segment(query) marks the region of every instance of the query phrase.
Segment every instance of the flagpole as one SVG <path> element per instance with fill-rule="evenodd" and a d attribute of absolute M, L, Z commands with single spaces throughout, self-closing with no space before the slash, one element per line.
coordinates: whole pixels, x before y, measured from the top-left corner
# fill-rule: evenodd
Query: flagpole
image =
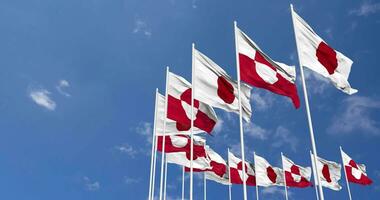
<path fill-rule="evenodd" d="M 166 200 L 167 194 L 166 196 L 167 186 L 167 168 L 168 166 L 167 159 L 165 159 L 165 171 L 164 175 L 165 173 L 164 182 L 164 200 Z"/>
<path fill-rule="evenodd" d="M 195 72 L 194 67 L 194 55 L 195 45 L 196 44 L 192 43 L 192 74 L 191 81 L 192 79 L 191 94 L 191 134 L 190 154 L 190 200 L 193 200 L 193 159 L 194 155 L 193 148 L 193 139 L 194 121 L 194 94 L 195 88 L 193 83 L 194 83 Z"/>
<path fill-rule="evenodd" d="M 310 133 L 310 137 L 312 146 L 313 155 L 315 163 L 317 163 L 317 152 L 314 135 L 312 122 L 307 92 L 306 84 L 304 76 L 303 67 L 300 57 L 299 47 L 298 45 L 295 28 L 293 13 L 294 12 L 292 3 L 290 4 L 292 15 L 293 26 L 294 30 L 295 38 L 297 49 L 299 64 L 300 69 L 301 73 L 301 77 L 304 95 L 305 102 L 307 115 L 309 128 Z M 322 186 L 320 183 L 320 178 L 318 170 L 316 170 L 317 179 L 319 191 L 319 193 L 321 200 L 324 200 L 324 198 Z"/>
<path fill-rule="evenodd" d="M 204 200 L 207 200 L 207 187 L 206 183 L 207 185 L 206 176 L 206 172 L 203 173 L 204 177 L 204 181 L 203 179 L 204 183 Z"/>
<path fill-rule="evenodd" d="M 288 200 L 288 194 L 287 189 L 286 178 L 284 166 L 283 154 L 281 151 L 281 156 L 282 164 L 283 172 L 284 184 L 285 194 L 286 200 Z"/>
<path fill-rule="evenodd" d="M 245 154 L 244 149 L 245 151 L 244 144 L 244 138 L 243 127 L 242 112 L 241 93 L 240 89 L 241 85 L 240 80 L 240 67 L 238 51 L 238 44 L 236 34 L 237 27 L 237 23 L 238 22 L 234 21 L 234 25 L 235 45 L 235 50 L 236 62 L 237 74 L 238 90 L 239 110 L 239 116 L 240 134 L 241 152 L 243 163 L 246 163 L 245 162 Z M 247 200 L 247 190 L 245 178 L 246 174 L 245 164 L 243 164 L 242 168 L 243 172 L 243 192 L 244 200 Z"/>
<path fill-rule="evenodd" d="M 158 98 L 158 88 L 156 88 L 155 95 L 155 104 L 154 119 L 152 135 L 152 142 L 151 159 L 150 173 L 149 188 L 149 194 L 148 199 L 152 200 L 152 190 L 154 186 L 153 181 L 153 175 L 154 177 L 153 171 L 153 167 L 155 160 L 154 161 L 155 147 L 155 141 L 156 133 L 155 135 L 156 129 L 156 124 L 157 112 L 157 108 L 158 102 L 157 104 Z"/>
<path fill-rule="evenodd" d="M 318 187 L 316 175 L 316 165 L 314 161 L 313 160 L 312 154 L 311 151 L 309 151 L 311 160 L 312 161 L 312 165 L 314 184 L 315 184 L 314 186 L 316 194 L 316 199 L 319 200 L 318 190 L 317 186 Z"/>
<path fill-rule="evenodd" d="M 153 171 L 152 184 L 152 189 L 151 200 L 155 199 L 154 198 L 155 192 L 155 184 L 156 170 L 157 154 L 157 136 L 156 134 L 157 130 L 155 130 L 154 141 L 155 148 L 154 153 Z"/>
<path fill-rule="evenodd" d="M 230 158 L 229 159 L 230 152 L 228 147 L 228 164 L 229 178 L 229 200 L 232 200 L 232 195 L 231 186 L 232 188 L 231 178 L 230 163 L 229 164 Z"/>
<path fill-rule="evenodd" d="M 342 161 L 344 171 L 345 175 L 346 182 L 348 191 L 349 199 L 352 200 L 351 193 L 348 180 L 347 175 L 347 174 L 343 158 L 343 156 L 342 151 L 343 153 L 342 148 L 340 145 L 340 150 Z"/>
<path fill-rule="evenodd" d="M 257 178 L 256 167 L 255 169 L 255 175 L 256 189 L 256 200 L 259 200 L 259 194 L 258 187 L 259 187 L 257 182 Z M 254 165 L 256 166 L 256 155 L 254 151 Z"/>
<path fill-rule="evenodd" d="M 163 190 L 163 184 L 164 172 L 165 154 L 165 144 L 166 126 L 167 111 L 168 99 L 168 83 L 169 67 L 167 67 L 166 70 L 166 77 L 165 96 L 165 108 L 164 112 L 163 129 L 163 139 L 162 144 L 161 161 L 161 165 L 160 184 L 160 189 L 159 200 L 163 200 L 162 196 Z"/>
<path fill-rule="evenodd" d="M 184 200 L 184 192 L 185 188 L 184 190 L 185 178 L 185 166 L 183 166 L 182 169 L 182 200 Z"/>

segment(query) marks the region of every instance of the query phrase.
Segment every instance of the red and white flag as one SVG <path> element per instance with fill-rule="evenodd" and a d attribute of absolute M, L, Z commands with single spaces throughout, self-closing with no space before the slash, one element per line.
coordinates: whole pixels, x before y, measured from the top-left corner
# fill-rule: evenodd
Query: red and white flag
<path fill-rule="evenodd" d="M 311 168 L 309 167 L 302 167 L 298 165 L 296 165 L 293 161 L 288 158 L 282 155 L 282 159 L 283 169 L 285 173 L 286 186 L 291 187 L 298 187 L 302 188 L 311 186 L 313 184 L 310 182 L 311 176 Z"/>
<path fill-rule="evenodd" d="M 341 190 L 343 188 L 339 185 L 339 181 L 341 178 L 341 165 L 337 163 L 332 161 L 328 161 L 319 157 L 317 157 L 317 162 L 316 167 L 318 171 L 318 173 L 320 177 L 321 185 L 330 189 L 337 191 Z M 312 163 L 314 163 L 314 158 L 312 153 L 311 156 Z"/>
<path fill-rule="evenodd" d="M 168 80 L 168 104 L 167 117 L 177 122 L 177 129 L 184 131 L 190 130 L 191 126 L 191 84 L 183 78 L 170 72 L 169 71 Z M 194 100 L 194 126 L 208 133 L 211 133 L 217 121 L 217 118 L 215 112 L 212 107 L 195 99 Z"/>
<path fill-rule="evenodd" d="M 196 99 L 209 105 L 215 107 L 231 112 L 239 113 L 238 91 L 238 87 L 237 82 L 232 79 L 224 70 L 209 58 L 194 48 L 194 80 L 193 84 L 196 89 L 194 95 Z M 251 87 L 245 84 L 241 84 L 241 90 L 242 112 L 243 118 L 247 121 L 249 121 L 251 116 L 250 93 Z"/>
<path fill-rule="evenodd" d="M 349 182 L 355 183 L 363 185 L 368 185 L 372 184 L 372 180 L 367 176 L 366 171 L 366 166 L 363 164 L 358 164 L 353 160 L 342 150 L 341 149 L 342 161 L 343 159 L 343 164 L 345 168 L 346 175 Z"/>
<path fill-rule="evenodd" d="M 194 144 L 193 159 L 192 157 L 193 163 L 193 168 L 200 169 L 206 169 L 210 168 L 209 161 L 206 154 L 206 150 L 204 144 L 200 146 L 204 140 L 203 139 L 199 139 L 199 137 L 194 137 Z M 166 153 L 166 158 L 168 163 L 178 164 L 179 165 L 187 167 L 190 167 L 191 157 L 190 147 L 186 151 L 174 152 L 170 153 Z"/>
<path fill-rule="evenodd" d="M 314 31 L 296 12 L 292 11 L 293 21 L 295 31 L 296 39 L 300 62 L 302 63 L 302 65 L 312 70 L 329 79 L 333 84 L 336 88 L 348 94 L 353 94 L 357 92 L 357 90 L 350 87 L 348 80 L 351 69 L 353 61 L 338 51 L 329 46 L 322 38 L 317 35 Z"/>
<path fill-rule="evenodd" d="M 168 118 L 165 119 L 165 112 L 164 114 L 165 108 L 165 97 L 162 95 L 158 93 L 158 99 L 156 107 L 157 107 L 156 112 L 157 112 L 156 119 L 156 135 L 158 136 L 163 135 L 164 118 L 165 120 L 166 125 L 165 129 L 166 131 L 165 135 L 178 135 L 183 134 L 188 135 L 190 134 L 190 130 L 186 130 L 182 129 L 183 125 L 182 125 L 178 122 L 175 121 Z M 194 128 L 194 134 L 205 132 L 200 129 L 195 127 Z"/>
<path fill-rule="evenodd" d="M 299 109 L 300 103 L 299 96 L 298 96 L 296 84 L 295 85 L 296 72 L 294 66 L 289 66 L 285 64 L 274 61 L 261 50 L 246 34 L 236 27 L 236 31 L 235 31 L 237 43 L 237 49 L 239 58 L 240 68 L 240 74 L 241 80 L 253 86 L 266 89 L 274 93 L 285 96 L 289 97 L 292 101 L 295 107 Z"/>
<path fill-rule="evenodd" d="M 165 136 L 165 153 L 180 152 L 190 152 L 191 146 L 191 140 L 189 136 L 185 135 L 167 135 L 169 136 Z M 203 152 L 204 150 L 204 143 L 203 139 L 198 139 L 200 137 L 193 136 L 197 138 L 197 139 L 194 139 L 193 146 L 194 144 L 194 149 L 193 147 L 194 152 Z M 163 136 L 158 136 L 157 139 L 157 150 L 161 152 L 162 152 L 162 142 Z"/>
<path fill-rule="evenodd" d="M 257 185 L 266 187 L 271 186 L 283 186 L 284 184 L 283 172 L 281 168 L 271 166 L 268 161 L 262 157 L 255 155 L 254 156 L 256 171 L 256 177 Z"/>
<path fill-rule="evenodd" d="M 243 164 L 242 160 L 233 155 L 230 151 L 228 157 L 228 162 L 230 173 L 230 180 L 232 184 L 243 184 Z M 251 163 L 245 162 L 244 163 L 245 163 L 246 175 L 245 174 L 246 185 L 252 186 L 256 186 L 255 171 L 254 167 Z"/>

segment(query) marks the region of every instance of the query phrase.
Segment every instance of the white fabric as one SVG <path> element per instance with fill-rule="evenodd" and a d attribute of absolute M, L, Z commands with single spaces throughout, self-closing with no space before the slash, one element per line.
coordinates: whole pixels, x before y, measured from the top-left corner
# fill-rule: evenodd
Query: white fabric
<path fill-rule="evenodd" d="M 339 185 L 339 181 L 341 178 L 341 165 L 338 163 L 332 161 L 328 161 L 319 157 L 317 157 L 317 163 L 316 165 L 320 179 L 322 186 L 337 191 L 341 190 L 343 188 Z M 331 182 L 327 182 L 326 178 L 324 177 L 322 172 L 324 164 L 325 165 L 327 165 L 329 169 L 330 176 Z M 314 163 L 313 153 L 311 156 L 312 163 Z"/>
<path fill-rule="evenodd" d="M 301 179 L 303 177 L 309 181 L 310 183 L 311 175 L 311 168 L 309 167 L 304 167 L 297 165 L 291 160 L 288 158 L 284 156 L 282 156 L 283 171 L 284 170 L 290 173 L 296 182 L 299 182 Z M 291 171 L 291 167 L 294 165 L 298 167 L 300 171 L 300 175 L 294 174 Z"/>
<path fill-rule="evenodd" d="M 262 51 L 258 45 L 252 40 L 242 31 L 237 27 L 237 32 L 238 52 L 243 55 L 247 56 L 253 60 L 255 60 L 256 53 L 257 51 L 269 62 L 276 67 L 276 71 L 271 68 L 256 61 L 256 68 L 258 73 L 263 80 L 270 84 L 277 82 L 277 77 L 275 76 L 277 72 L 286 79 L 294 84 L 296 78 L 296 74 L 295 67 L 286 65 L 286 64 L 274 61 Z"/>
<path fill-rule="evenodd" d="M 221 156 L 208 146 L 206 146 L 206 152 L 210 160 L 210 162 L 213 161 L 218 163 L 223 164 L 226 166 L 226 173 L 221 177 L 213 172 L 211 171 L 205 171 L 206 179 L 215 181 L 216 182 L 226 185 L 229 185 L 229 176 L 227 164 L 226 162 Z"/>
<path fill-rule="evenodd" d="M 186 152 L 177 152 L 173 153 L 166 153 L 166 158 L 168 163 L 171 163 L 176 164 L 190 168 L 190 161 L 186 156 Z M 204 170 L 210 167 L 209 164 L 209 160 L 203 157 L 198 157 L 197 159 L 193 160 L 193 168 L 202 169 Z"/>
<path fill-rule="evenodd" d="M 237 170 L 238 170 L 240 178 L 243 182 L 243 171 L 242 169 L 238 169 L 238 164 L 243 161 L 241 159 L 236 157 L 235 155 L 230 152 L 229 151 L 228 158 L 228 162 L 229 168 L 233 168 Z M 250 163 L 245 161 L 246 169 L 245 167 L 246 171 L 245 182 L 247 181 L 248 177 L 248 175 L 253 176 L 255 176 L 255 171 L 254 166 Z"/>
<path fill-rule="evenodd" d="M 265 187 L 278 185 L 276 186 L 284 186 L 284 180 L 283 173 L 282 169 L 275 167 L 271 166 L 267 160 L 262 157 L 255 155 L 254 158 L 255 162 L 256 176 L 256 184 L 259 186 L 263 186 Z M 267 172 L 267 168 L 270 167 L 274 170 L 274 171 L 277 176 L 276 175 L 276 180 L 274 184 L 269 178 Z"/>
<path fill-rule="evenodd" d="M 211 106 L 223 109 L 227 111 L 232 112 L 239 113 L 238 90 L 238 86 L 237 82 L 232 79 L 224 70 L 209 58 L 197 50 L 195 48 L 194 53 L 194 70 L 195 74 L 194 79 L 195 94 L 194 95 L 196 99 L 210 105 Z M 218 95 L 218 77 L 222 77 L 226 80 L 233 86 L 235 98 L 233 102 L 229 104 L 223 101 Z M 251 87 L 245 84 L 241 84 L 241 90 L 242 110 L 243 118 L 247 121 L 249 121 L 251 116 L 250 93 Z"/>
<path fill-rule="evenodd" d="M 357 92 L 357 90 L 352 88 L 351 87 L 348 81 L 348 79 L 353 61 L 341 53 L 335 50 L 338 63 L 338 66 L 333 74 L 330 75 L 327 70 L 318 60 L 316 53 L 319 44 L 324 40 L 317 35 L 314 31 L 297 13 L 293 11 L 292 13 L 295 32 L 297 42 L 298 46 L 299 58 L 302 65 L 316 72 L 329 79 L 334 85 L 337 88 L 348 94 L 353 94 Z"/>
<path fill-rule="evenodd" d="M 358 167 L 358 169 L 353 167 L 349 165 L 349 163 L 352 159 L 342 150 L 341 149 L 342 159 L 343 157 L 343 162 L 344 166 L 350 167 L 352 170 L 352 174 L 355 178 L 359 180 L 361 178 L 362 174 L 366 176 L 367 176 L 366 171 L 366 166 L 364 164 L 360 164 L 356 163 Z"/>

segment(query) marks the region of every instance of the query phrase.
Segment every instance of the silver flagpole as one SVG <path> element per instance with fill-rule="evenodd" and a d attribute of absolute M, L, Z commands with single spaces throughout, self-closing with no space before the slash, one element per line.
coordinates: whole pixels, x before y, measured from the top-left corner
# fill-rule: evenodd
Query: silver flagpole
<path fill-rule="evenodd" d="M 345 175 L 345 176 L 347 187 L 349 198 L 351 200 L 352 200 L 351 193 L 348 180 L 347 174 L 343 159 L 343 153 L 342 148 L 340 145 L 340 150 L 342 161 L 344 171 Z"/>
<path fill-rule="evenodd" d="M 314 184 L 315 184 L 314 186 L 316 194 L 316 199 L 319 200 L 318 190 L 317 186 L 318 188 L 316 173 L 316 165 L 314 161 L 313 162 L 313 157 L 311 151 L 309 151 L 311 160 L 312 162 L 312 166 L 313 174 Z"/>
<path fill-rule="evenodd" d="M 206 177 L 206 172 L 203 173 L 204 177 L 204 181 L 203 179 L 204 183 L 204 200 L 207 200 L 207 184 L 206 186 L 207 182 Z"/>
<path fill-rule="evenodd" d="M 230 165 L 229 160 L 230 160 L 229 156 L 230 152 L 228 147 L 228 164 L 229 178 L 229 186 L 228 184 L 229 188 L 229 200 L 232 200 L 232 193 L 231 189 L 232 185 L 231 180 L 231 176 Z"/>
<path fill-rule="evenodd" d="M 163 186 L 164 171 L 165 155 L 165 144 L 166 126 L 167 111 L 168 103 L 168 85 L 169 67 L 167 67 L 166 70 L 166 74 L 165 99 L 165 108 L 164 112 L 163 129 L 163 139 L 162 144 L 161 161 L 161 165 L 160 184 L 160 189 L 159 200 L 162 200 Z"/>
<path fill-rule="evenodd" d="M 258 186 L 259 188 L 257 181 L 256 165 L 256 155 L 254 151 L 254 159 L 255 173 L 256 188 L 256 200 L 259 200 L 259 191 L 258 188 L 259 190 Z"/>
<path fill-rule="evenodd" d="M 282 164 L 283 172 L 284 184 L 285 194 L 286 200 L 288 200 L 288 195 L 287 188 L 286 179 L 284 165 L 283 153 L 281 151 L 281 156 Z"/>
<path fill-rule="evenodd" d="M 158 98 L 158 88 L 156 88 L 155 97 L 155 103 L 154 120 L 152 138 L 152 142 L 151 159 L 150 176 L 149 191 L 149 195 L 148 199 L 152 200 L 152 193 L 154 186 L 153 180 L 153 176 L 155 176 L 154 169 L 154 165 L 155 161 L 154 156 L 155 158 L 155 149 L 156 133 L 155 135 L 156 129 L 156 124 L 157 112 L 157 108 L 158 102 L 157 104 Z"/>
<path fill-rule="evenodd" d="M 238 90 L 239 110 L 239 116 L 240 134 L 241 152 L 243 163 L 246 163 L 245 162 L 245 154 L 244 149 L 245 151 L 244 144 L 244 140 L 243 125 L 242 112 L 241 93 L 240 89 L 241 85 L 240 80 L 240 67 L 238 51 L 238 44 L 236 32 L 237 28 L 237 23 L 238 22 L 234 21 L 234 25 L 235 43 L 235 48 L 236 62 L 237 74 Z M 242 168 L 243 172 L 243 192 L 244 200 L 247 200 L 247 190 L 246 183 L 244 180 L 246 180 L 246 173 L 245 164 L 244 164 L 243 164 Z"/>
<path fill-rule="evenodd" d="M 317 162 L 317 152 L 314 135 L 312 122 L 311 115 L 310 111 L 308 98 L 307 91 L 304 74 L 303 70 L 303 66 L 301 61 L 300 56 L 299 48 L 296 35 L 294 19 L 293 12 L 294 12 L 292 3 L 290 4 L 292 15 L 293 26 L 294 30 L 295 38 L 297 49 L 299 64 L 300 69 L 301 73 L 301 77 L 303 88 L 305 102 L 307 115 L 309 128 L 311 141 L 313 154 L 314 160 L 316 164 Z M 324 198 L 322 186 L 320 183 L 320 178 L 318 170 L 316 171 L 317 177 L 318 186 L 319 190 L 319 193 L 321 200 L 324 200 Z"/>
<path fill-rule="evenodd" d="M 196 44 L 192 43 L 192 74 L 191 97 L 191 135 L 190 140 L 191 138 L 190 156 L 190 200 L 193 200 L 193 156 L 194 152 L 193 151 L 193 139 L 194 121 L 194 94 L 195 88 L 193 83 L 194 83 L 195 72 L 194 67 L 194 55 L 195 45 Z"/>
<path fill-rule="evenodd" d="M 185 178 L 185 166 L 183 166 L 182 169 L 182 200 L 184 200 L 184 192 L 185 188 L 184 190 Z"/>
<path fill-rule="evenodd" d="M 165 170 L 164 175 L 165 173 L 164 182 L 164 195 L 163 199 L 166 200 L 167 194 L 166 196 L 167 186 L 167 168 L 168 166 L 167 159 L 165 159 Z"/>

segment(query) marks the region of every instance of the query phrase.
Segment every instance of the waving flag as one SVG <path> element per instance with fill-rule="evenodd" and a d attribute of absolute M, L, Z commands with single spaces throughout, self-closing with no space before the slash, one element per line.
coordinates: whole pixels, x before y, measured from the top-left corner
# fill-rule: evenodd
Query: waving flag
<path fill-rule="evenodd" d="M 169 136 L 165 136 L 165 153 L 180 152 L 190 152 L 191 142 L 191 138 L 185 135 L 167 135 Z M 200 139 L 198 139 L 200 137 L 193 136 L 197 138 L 197 139 L 194 139 L 194 149 L 193 147 L 194 152 L 203 152 L 204 150 L 204 141 Z M 162 152 L 162 142 L 163 136 L 158 136 L 157 139 L 158 139 L 157 150 Z"/>
<path fill-rule="evenodd" d="M 223 109 L 229 112 L 239 113 L 238 90 L 237 82 L 232 79 L 223 69 L 206 56 L 194 48 L 194 80 L 193 84 L 196 90 L 194 95 L 196 99 L 209 105 L 215 107 Z M 251 87 L 245 84 L 241 84 L 241 90 L 242 110 L 243 118 L 247 121 L 249 121 L 252 113 L 250 103 L 250 94 Z"/>
<path fill-rule="evenodd" d="M 237 48 L 239 59 L 240 67 L 240 74 L 241 80 L 253 86 L 266 89 L 274 93 L 285 96 L 289 97 L 292 101 L 295 107 L 299 109 L 300 102 L 295 83 L 296 73 L 294 66 L 289 66 L 285 64 L 274 61 L 261 50 L 246 34 L 236 27 L 236 31 L 235 31 L 237 43 Z"/>
<path fill-rule="evenodd" d="M 337 88 L 348 94 L 353 94 L 357 92 L 357 90 L 350 87 L 348 80 L 351 69 L 353 61 L 341 53 L 337 51 L 331 47 L 320 37 L 313 30 L 297 13 L 292 10 L 294 29 L 296 37 L 300 61 L 302 65 L 308 68 L 329 79 L 334 85 Z"/>
<path fill-rule="evenodd" d="M 255 155 L 254 156 L 255 163 L 256 169 L 256 177 L 257 185 L 266 187 L 271 186 L 283 186 L 284 184 L 283 172 L 282 169 L 275 167 L 271 166 L 268 161 L 262 157 Z"/>
<path fill-rule="evenodd" d="M 318 173 L 320 177 L 321 185 L 330 189 L 337 191 L 341 190 L 343 188 L 339 185 L 339 181 L 341 178 L 341 165 L 337 163 L 332 161 L 328 161 L 319 157 L 317 157 L 317 162 L 316 167 L 318 171 Z M 311 154 L 311 159 L 314 164 L 313 154 Z"/>
<path fill-rule="evenodd" d="M 243 161 L 235 156 L 230 152 L 228 152 L 228 162 L 229 166 L 231 183 L 234 184 L 243 184 Z M 251 163 L 245 162 L 244 161 L 245 165 L 246 173 L 245 178 L 246 184 L 250 186 L 255 186 L 256 184 L 255 175 L 255 171 L 254 167 Z"/>
<path fill-rule="evenodd" d="M 168 105 L 167 116 L 168 118 L 177 122 L 176 126 L 178 130 L 185 131 L 189 131 L 191 127 L 191 84 L 181 77 L 170 72 L 169 71 L 168 90 Z M 208 133 L 211 133 L 217 121 L 216 115 L 212 107 L 195 99 L 194 100 L 194 115 L 195 117 L 194 122 L 194 126 Z"/>
<path fill-rule="evenodd" d="M 345 168 L 346 175 L 349 182 L 355 183 L 363 185 L 368 185 L 372 184 L 372 180 L 367 176 L 366 171 L 366 166 L 363 164 L 358 164 L 353 160 L 341 149 L 341 153 L 343 162 L 343 164 Z"/>
<path fill-rule="evenodd" d="M 284 156 L 282 156 L 282 160 L 283 168 L 285 175 L 286 186 L 291 187 L 298 187 L 302 188 L 307 187 L 312 185 L 310 181 L 311 177 L 311 168 L 309 167 L 302 167 L 298 165 L 296 165 L 293 161 L 288 158 Z"/>

